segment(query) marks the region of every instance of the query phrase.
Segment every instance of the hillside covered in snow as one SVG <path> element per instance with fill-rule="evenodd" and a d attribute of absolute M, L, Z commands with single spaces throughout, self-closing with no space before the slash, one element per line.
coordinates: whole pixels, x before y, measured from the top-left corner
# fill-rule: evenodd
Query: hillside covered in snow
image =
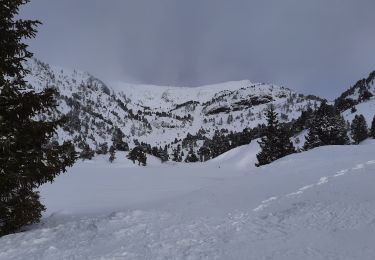
<path fill-rule="evenodd" d="M 122 91 L 117 91 L 88 73 L 54 67 L 34 59 L 27 64 L 31 73 L 27 77 L 30 88 L 41 89 L 45 87 L 54 87 L 58 93 L 58 109 L 53 116 L 57 118 L 65 116 L 67 121 L 59 131 L 58 136 L 60 140 L 73 140 L 79 152 L 88 148 L 93 151 L 106 150 L 112 145 L 113 134 L 117 128 L 124 134 L 124 140 L 130 148 L 143 143 L 166 152 L 171 157 L 178 152 L 182 162 L 192 149 L 196 154 L 207 139 L 213 138 L 215 134 L 225 135 L 238 133 L 246 136 L 244 143 L 249 143 L 251 139 L 255 139 L 259 133 L 258 129 L 266 122 L 264 114 L 265 109 L 272 103 L 275 107 L 281 122 L 287 123 L 298 118 L 303 110 L 316 109 L 323 99 L 313 96 L 307 96 L 295 92 L 285 87 L 260 83 L 252 83 L 246 80 L 192 88 L 184 87 L 169 87 L 145 85 L 122 84 L 116 88 Z"/>

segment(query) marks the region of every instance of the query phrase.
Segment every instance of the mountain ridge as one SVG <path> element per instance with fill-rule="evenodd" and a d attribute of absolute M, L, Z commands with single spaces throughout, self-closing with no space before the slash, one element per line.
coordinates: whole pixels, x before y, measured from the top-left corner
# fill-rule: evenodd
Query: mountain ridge
<path fill-rule="evenodd" d="M 85 149 L 96 151 L 104 146 L 111 147 L 113 136 L 116 129 L 120 129 L 123 134 L 124 140 L 130 148 L 143 144 L 149 146 L 149 152 L 152 146 L 165 151 L 171 159 L 178 149 L 183 161 L 191 151 L 197 153 L 206 141 L 220 135 L 238 134 L 237 139 L 243 139 L 240 144 L 247 143 L 256 138 L 258 131 L 266 122 L 264 112 L 270 104 L 274 105 L 282 123 L 290 123 L 297 119 L 303 111 L 310 109 L 315 110 L 324 99 L 311 95 L 303 95 L 288 88 L 266 83 L 253 83 L 248 80 L 233 81 L 190 88 L 186 87 L 161 86 L 124 83 L 115 87 L 109 86 L 99 79 L 87 72 L 51 66 L 36 59 L 32 59 L 27 63 L 30 73 L 26 79 L 32 88 L 39 90 L 45 87 L 54 87 L 58 92 L 58 106 L 55 117 L 65 116 L 68 120 L 66 124 L 58 130 L 58 140 L 72 140 L 79 152 Z"/>

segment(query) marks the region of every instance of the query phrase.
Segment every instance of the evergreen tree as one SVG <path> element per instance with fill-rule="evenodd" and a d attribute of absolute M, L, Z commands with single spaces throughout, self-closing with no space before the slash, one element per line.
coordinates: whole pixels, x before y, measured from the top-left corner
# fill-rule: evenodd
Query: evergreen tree
<path fill-rule="evenodd" d="M 231 146 L 228 138 L 220 131 L 215 131 L 214 135 L 211 141 L 207 141 L 204 145 L 209 147 L 213 158 L 218 156 L 218 155 L 222 154 L 230 149 Z"/>
<path fill-rule="evenodd" d="M 297 133 L 302 131 L 305 129 L 310 127 L 313 116 L 313 110 L 309 107 L 306 111 L 302 111 L 300 117 L 294 122 L 293 127 L 294 132 Z"/>
<path fill-rule="evenodd" d="M 315 113 L 313 121 L 310 127 L 310 130 L 308 136 L 306 136 L 306 141 L 304 147 L 305 150 L 311 149 L 315 147 L 326 145 L 343 145 L 349 143 L 349 139 L 347 135 L 347 127 L 345 121 L 340 114 L 334 107 L 327 104 L 324 101 L 319 108 Z"/>
<path fill-rule="evenodd" d="M 360 95 L 359 100 L 362 101 L 366 101 L 370 99 L 372 96 L 373 98 L 373 94 L 369 91 L 366 89 L 365 90 L 364 89 Z"/>
<path fill-rule="evenodd" d="M 137 160 L 138 152 L 139 147 L 137 145 L 136 147 L 130 150 L 127 156 L 127 158 L 133 162 L 134 165 L 136 160 Z"/>
<path fill-rule="evenodd" d="M 105 143 L 100 143 L 97 148 L 96 151 L 96 153 L 100 155 L 101 154 L 107 154 L 108 152 L 108 146 L 107 142 L 103 142 Z"/>
<path fill-rule="evenodd" d="M 142 166 L 146 166 L 147 162 L 147 158 L 146 153 L 143 152 L 143 154 L 142 152 L 138 158 L 139 163 L 143 164 L 142 165 Z"/>
<path fill-rule="evenodd" d="M 370 135 L 371 137 L 375 138 L 375 117 L 374 115 L 371 126 Z"/>
<path fill-rule="evenodd" d="M 279 154 L 280 158 L 285 156 L 296 152 L 295 148 L 293 144 L 290 140 L 291 135 L 290 134 L 291 130 L 286 127 L 281 126 L 279 127 L 278 136 L 279 141 L 277 144 L 277 149 L 279 152 Z"/>
<path fill-rule="evenodd" d="M 123 132 L 117 127 L 115 127 L 113 133 L 112 140 L 114 148 L 119 151 L 129 151 L 129 147 L 128 145 L 123 139 L 125 136 Z"/>
<path fill-rule="evenodd" d="M 153 148 L 152 146 L 151 153 L 152 155 L 156 157 L 160 157 L 159 153 L 159 149 L 155 146 Z"/>
<path fill-rule="evenodd" d="M 115 160 L 116 157 L 115 156 L 116 151 L 115 150 L 113 146 L 111 146 L 109 150 L 110 155 L 109 160 L 111 163 Z"/>
<path fill-rule="evenodd" d="M 231 124 L 233 121 L 233 115 L 231 114 L 229 114 L 227 118 L 227 124 Z"/>
<path fill-rule="evenodd" d="M 277 114 L 274 109 L 273 104 L 266 110 L 267 124 L 264 134 L 266 134 L 258 142 L 261 148 L 261 152 L 257 154 L 258 163 L 256 163 L 256 167 L 263 165 L 268 164 L 280 158 L 295 152 L 295 149 L 292 142 L 290 140 L 290 135 L 287 130 L 281 127 L 279 122 L 277 118 Z"/>
<path fill-rule="evenodd" d="M 145 153 L 142 148 L 143 147 L 137 146 L 130 151 L 127 157 L 129 159 L 133 161 L 134 164 L 136 160 L 137 161 L 140 166 L 141 164 L 146 167 L 147 157 Z"/>
<path fill-rule="evenodd" d="M 368 128 L 367 123 L 363 115 L 362 114 L 360 115 L 356 115 L 352 122 L 351 127 L 351 133 L 352 137 L 356 144 L 358 144 L 362 141 L 366 139 L 368 136 Z"/>
<path fill-rule="evenodd" d="M 165 146 L 163 150 L 160 146 L 158 154 L 160 155 L 158 156 L 161 160 L 161 162 L 165 162 L 169 160 L 168 149 L 167 151 L 167 146 Z"/>
<path fill-rule="evenodd" d="M 200 161 L 202 162 L 206 161 L 210 159 L 210 156 L 211 152 L 209 148 L 205 146 L 203 146 L 199 149 L 198 153 Z"/>
<path fill-rule="evenodd" d="M 173 156 L 172 160 L 177 162 L 181 162 L 182 161 L 181 150 L 181 146 L 179 143 L 177 146 L 177 150 L 176 148 L 173 152 Z"/>
<path fill-rule="evenodd" d="M 91 149 L 89 145 L 85 143 L 84 144 L 84 145 L 81 152 L 80 153 L 79 157 L 84 160 L 91 160 L 95 155 L 95 151 Z"/>
<path fill-rule="evenodd" d="M 199 160 L 193 149 L 191 148 L 189 151 L 189 152 L 185 160 L 185 162 L 198 162 Z"/>
<path fill-rule="evenodd" d="M 74 147 L 69 143 L 60 144 L 51 141 L 57 127 L 62 124 L 62 120 L 37 119 L 50 112 L 56 108 L 55 90 L 48 88 L 38 92 L 28 89 L 24 78 L 29 72 L 24 66 L 24 62 L 32 56 L 23 40 L 34 38 L 36 34 L 36 27 L 39 23 L 38 21 L 24 20 L 17 20 L 18 12 L 21 5 L 26 4 L 28 0 L 0 1 L 0 144 L 0 235 L 8 234 L 19 230 L 22 226 L 38 222 L 41 217 L 41 212 L 46 208 L 39 202 L 39 195 L 36 188 L 47 182 L 52 182 L 57 175 L 66 171 L 66 167 L 71 166 L 75 160 L 75 154 Z"/>

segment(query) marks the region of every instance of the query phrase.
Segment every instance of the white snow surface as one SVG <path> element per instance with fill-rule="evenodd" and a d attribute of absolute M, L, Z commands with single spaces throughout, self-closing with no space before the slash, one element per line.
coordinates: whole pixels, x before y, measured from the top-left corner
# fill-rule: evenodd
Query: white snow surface
<path fill-rule="evenodd" d="M 40 224 L 29 227 L 23 232 L 0 238 L 0 259 L 218 259 L 375 259 L 375 140 L 367 140 L 360 145 L 320 147 L 307 152 L 290 155 L 269 165 L 258 168 L 253 167 L 254 156 L 258 149 L 255 141 L 249 145 L 236 148 L 210 162 L 193 164 L 161 164 L 156 158 L 150 158 L 148 167 L 137 167 L 119 153 L 114 164 L 108 163 L 106 158 L 98 157 L 92 161 L 79 162 L 65 174 L 59 176 L 55 182 L 41 187 L 41 194 L 47 210 Z"/>
<path fill-rule="evenodd" d="M 370 129 L 372 121 L 375 115 L 375 99 L 374 97 L 369 100 L 365 102 L 363 102 L 355 106 L 356 110 L 356 112 L 352 113 L 350 108 L 342 113 L 344 117 L 347 121 L 352 122 L 355 116 L 357 115 L 361 115 L 362 114 L 365 118 L 368 126 Z"/>

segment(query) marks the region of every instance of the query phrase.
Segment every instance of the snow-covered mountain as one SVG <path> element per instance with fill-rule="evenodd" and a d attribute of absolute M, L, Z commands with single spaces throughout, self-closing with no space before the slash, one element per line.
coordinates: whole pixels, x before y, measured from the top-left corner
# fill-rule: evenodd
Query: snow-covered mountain
<path fill-rule="evenodd" d="M 367 78 L 362 79 L 358 81 L 351 87 L 346 91 L 341 94 L 335 101 L 336 105 L 342 110 L 349 109 L 347 108 L 353 107 L 358 104 L 368 101 L 371 97 L 375 95 L 375 71 L 372 71 Z"/>
<path fill-rule="evenodd" d="M 343 115 L 345 119 L 351 122 L 355 116 L 360 114 L 364 115 L 368 125 L 370 126 L 372 121 L 375 114 L 375 70 L 369 74 L 368 77 L 360 80 L 346 91 L 339 96 L 335 101 L 336 106 L 341 110 Z"/>
<path fill-rule="evenodd" d="M 182 150 L 198 149 L 205 138 L 211 138 L 216 131 L 232 132 L 241 132 L 245 129 L 251 129 L 265 122 L 264 111 L 269 104 L 274 104 L 282 122 L 288 122 L 299 117 L 302 111 L 308 108 L 316 108 L 322 100 L 315 96 L 299 94 L 287 88 L 263 83 L 252 83 L 248 80 L 231 82 L 192 88 L 126 84 L 116 87 L 117 91 L 89 73 L 72 70 L 68 70 L 48 65 L 37 60 L 32 60 L 27 64 L 31 74 L 26 78 L 33 88 L 40 89 L 47 86 L 56 88 L 59 93 L 58 100 L 59 106 L 56 116 L 66 115 L 68 120 L 59 133 L 59 138 L 73 140 L 79 149 L 86 143 L 94 150 L 104 143 L 110 146 L 113 132 L 117 126 L 125 135 L 125 140 L 131 148 L 139 142 L 144 142 L 152 146 L 163 147 L 167 145 L 168 153 L 172 154 L 178 144 L 182 144 Z M 189 134 L 194 135 L 198 134 L 200 140 L 196 140 L 188 146 L 181 141 Z"/>

